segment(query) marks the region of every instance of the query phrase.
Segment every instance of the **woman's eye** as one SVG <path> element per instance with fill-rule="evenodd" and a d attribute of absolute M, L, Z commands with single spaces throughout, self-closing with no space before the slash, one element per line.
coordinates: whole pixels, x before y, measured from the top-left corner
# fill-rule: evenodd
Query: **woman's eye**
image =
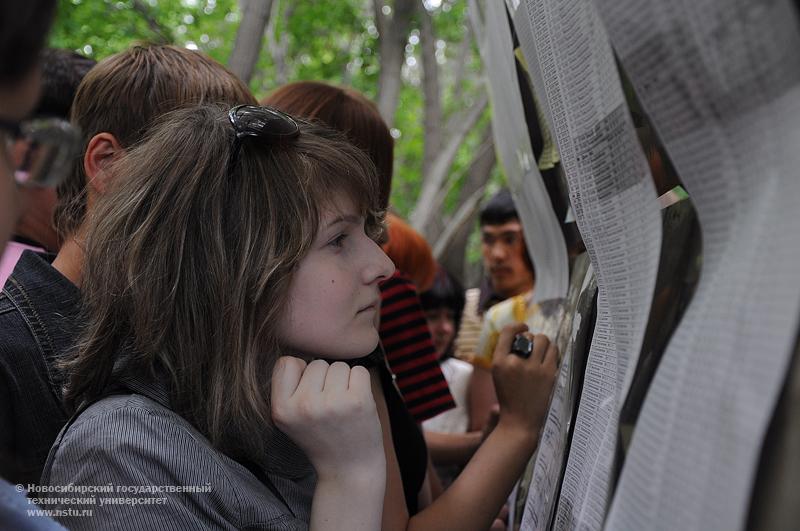
<path fill-rule="evenodd" d="M 347 235 L 343 233 L 339 235 L 328 243 L 334 247 L 342 247 L 345 239 L 346 239 Z"/>

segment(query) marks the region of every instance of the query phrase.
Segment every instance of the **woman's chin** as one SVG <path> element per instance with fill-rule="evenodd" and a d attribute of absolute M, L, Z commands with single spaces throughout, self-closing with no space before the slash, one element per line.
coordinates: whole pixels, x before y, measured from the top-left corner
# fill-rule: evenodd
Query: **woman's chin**
<path fill-rule="evenodd" d="M 376 333 L 376 336 L 374 340 L 366 341 L 360 344 L 354 344 L 349 346 L 349 348 L 340 350 L 326 349 L 323 353 L 322 351 L 311 357 L 322 358 L 331 361 L 342 360 L 340 361 L 351 360 L 361 358 L 373 353 L 380 343 Z"/>

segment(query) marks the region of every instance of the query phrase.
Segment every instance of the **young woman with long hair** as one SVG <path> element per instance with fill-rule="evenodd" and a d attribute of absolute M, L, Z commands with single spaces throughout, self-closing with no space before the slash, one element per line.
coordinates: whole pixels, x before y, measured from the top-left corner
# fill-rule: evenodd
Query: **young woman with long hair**
<path fill-rule="evenodd" d="M 493 373 L 498 385 L 503 387 L 501 403 L 501 423 L 472 458 L 462 477 L 435 499 L 434 474 L 426 468 L 428 458 L 422 433 L 415 424 L 400 426 L 381 406 L 383 398 L 390 399 L 390 394 L 376 395 L 384 433 L 384 445 L 388 467 L 383 523 L 383 530 L 418 529 L 436 531 L 451 529 L 460 531 L 488 529 L 535 447 L 555 375 L 555 348 L 549 349 L 548 339 L 542 335 L 535 343 L 537 354 L 523 367 L 518 366 L 522 360 L 508 354 L 513 334 L 525 331 L 525 326 L 505 330 L 497 344 Z M 344 133 L 352 143 L 368 153 L 376 167 L 382 208 L 387 208 L 391 189 L 393 161 L 393 139 L 375 104 L 353 88 L 336 86 L 316 81 L 298 81 L 280 87 L 261 101 L 296 116 L 324 124 Z M 405 329 L 396 333 L 392 345 L 386 345 L 391 367 L 397 376 L 397 382 L 410 404 L 429 403 L 423 411 L 432 413 L 442 401 L 439 384 L 445 381 L 439 372 L 439 382 L 432 375 L 431 365 L 438 371 L 438 363 L 432 351 L 426 357 L 421 334 L 409 320 Z M 412 296 L 400 302 L 396 275 L 381 288 L 385 306 L 381 310 L 396 321 L 405 319 L 400 314 L 408 309 Z M 470 444 L 470 455 L 474 450 L 478 439 L 473 432 Z M 553 364 L 542 364 L 546 351 Z M 418 299 L 412 288 L 413 299 Z"/>
<path fill-rule="evenodd" d="M 112 493 L 95 494 L 92 517 L 65 515 L 62 522 L 75 529 L 187 529 L 191 528 L 376 529 L 380 524 L 386 469 L 377 414 L 366 369 L 335 361 L 367 356 L 379 341 L 373 322 L 379 299 L 378 282 L 395 270 L 373 239 L 381 230 L 372 165 L 365 155 L 330 131 L 295 121 L 276 111 L 247 105 L 229 109 L 206 104 L 170 113 L 112 169 L 126 177 L 98 203 L 87 239 L 87 265 L 82 289 L 85 305 L 85 331 L 74 358 L 68 362 L 67 396 L 80 409 L 56 442 L 42 477 L 50 486 L 112 486 Z M 347 502 L 355 496 L 364 503 L 354 508 Z"/>
<path fill-rule="evenodd" d="M 392 434 L 414 425 L 379 354 L 376 315 L 380 299 L 378 284 L 395 270 L 376 243 L 382 225 L 374 166 L 366 155 L 330 130 L 300 122 L 267 107 L 203 105 L 166 114 L 142 143 L 130 149 L 110 171 L 126 174 L 99 202 L 90 222 L 84 284 L 85 332 L 73 358 L 68 363 L 67 397 L 78 408 L 51 451 L 42 480 L 56 491 L 80 492 L 80 497 L 56 503 L 65 524 L 74 529 L 487 529 L 536 446 L 555 374 L 556 351 L 539 335 L 529 360 L 508 354 L 513 334 L 525 331 L 524 325 L 502 331 L 494 361 L 501 412 L 498 425 L 454 485 L 431 505 L 411 516 L 406 509 Z M 92 516 L 74 514 L 87 506 L 91 504 Z"/>

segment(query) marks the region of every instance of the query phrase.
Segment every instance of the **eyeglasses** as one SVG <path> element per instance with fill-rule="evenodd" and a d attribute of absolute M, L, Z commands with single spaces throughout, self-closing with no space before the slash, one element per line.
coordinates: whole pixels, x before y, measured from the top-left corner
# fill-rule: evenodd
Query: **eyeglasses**
<path fill-rule="evenodd" d="M 242 138 L 255 137 L 271 143 L 277 143 L 297 137 L 300 133 L 299 125 L 292 117 L 285 113 L 269 107 L 246 105 L 238 105 L 229 110 L 228 117 L 236 135 L 236 139 L 231 157 L 231 166 L 237 161 Z"/>
<path fill-rule="evenodd" d="M 24 186 L 54 187 L 59 184 L 71 169 L 74 158 L 79 149 L 80 139 L 77 129 L 64 120 L 55 118 L 41 118 L 18 122 L 0 121 L 0 130 L 6 132 L 5 146 L 17 184 Z"/>
<path fill-rule="evenodd" d="M 299 135 L 299 127 L 297 123 L 290 115 L 269 107 L 248 105 L 239 105 L 232 108 L 228 113 L 230 122 L 235 130 L 238 139 L 249 137 L 258 137 L 275 142 L 290 139 Z"/>
<path fill-rule="evenodd" d="M 241 146 L 242 139 L 250 137 L 256 137 L 271 143 L 277 143 L 297 137 L 300 133 L 299 126 L 295 120 L 287 114 L 272 108 L 245 104 L 236 106 L 230 109 L 228 116 L 236 136 L 228 166 L 229 173 L 235 167 Z"/>

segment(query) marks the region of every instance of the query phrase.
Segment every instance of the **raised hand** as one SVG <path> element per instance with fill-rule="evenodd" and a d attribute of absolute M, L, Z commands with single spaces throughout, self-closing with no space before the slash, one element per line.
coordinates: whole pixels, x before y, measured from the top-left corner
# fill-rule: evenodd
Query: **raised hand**
<path fill-rule="evenodd" d="M 278 428 L 289 436 L 307 455 L 319 475 L 330 473 L 337 474 L 344 468 L 360 469 L 384 463 L 384 457 L 381 432 L 376 405 L 371 391 L 369 373 L 364 367 L 358 366 L 351 368 L 343 362 L 328 363 L 322 360 L 315 360 L 308 364 L 299 358 L 285 356 L 279 359 L 274 370 L 271 395 L 273 420 Z"/>
<path fill-rule="evenodd" d="M 546 336 L 540 334 L 535 336 L 526 332 L 528 328 L 525 324 L 508 325 L 501 331 L 493 357 L 492 372 L 500 408 L 499 424 L 531 431 L 537 434 L 544 421 L 557 373 L 557 349 Z M 529 358 L 524 359 L 509 352 L 514 335 L 524 333 L 533 339 L 533 350 Z"/>

